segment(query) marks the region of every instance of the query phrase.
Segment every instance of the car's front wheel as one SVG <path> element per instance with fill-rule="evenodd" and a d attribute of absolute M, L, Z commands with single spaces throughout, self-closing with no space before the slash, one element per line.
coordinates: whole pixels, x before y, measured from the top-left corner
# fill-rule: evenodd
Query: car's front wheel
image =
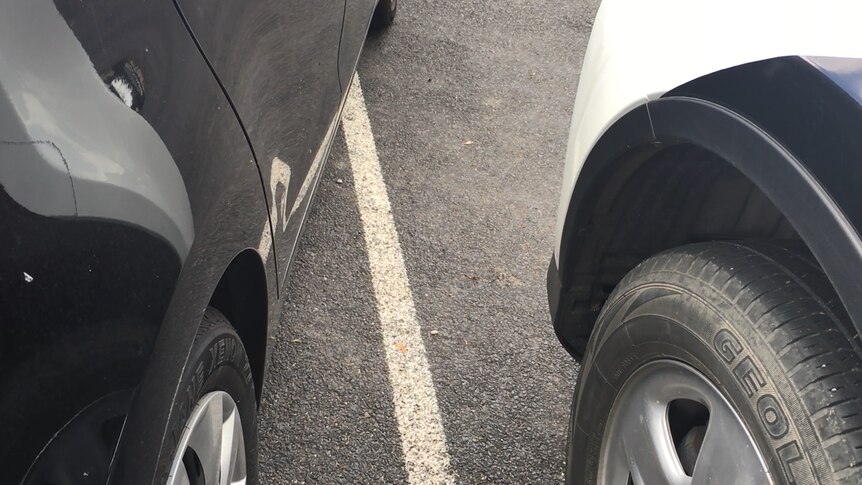
<path fill-rule="evenodd" d="M 630 272 L 617 287 L 601 312 L 585 355 L 575 395 L 569 433 L 567 484 L 677 484 L 860 483 L 862 477 L 862 358 L 858 337 L 826 278 L 809 254 L 772 243 L 720 243 L 698 244 L 675 249 L 649 259 Z"/>
<path fill-rule="evenodd" d="M 240 338 L 225 317 L 215 309 L 208 309 L 201 324 L 184 374 L 179 401 L 180 426 L 175 427 L 170 437 L 173 443 L 173 455 L 167 485 L 186 485 L 257 484 L 257 409 L 251 372 L 246 353 Z"/>

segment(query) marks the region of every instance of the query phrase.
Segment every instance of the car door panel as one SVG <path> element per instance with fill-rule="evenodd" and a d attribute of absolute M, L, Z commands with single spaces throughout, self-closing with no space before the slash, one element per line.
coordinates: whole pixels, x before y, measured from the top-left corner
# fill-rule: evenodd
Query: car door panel
<path fill-rule="evenodd" d="M 346 92 L 350 83 L 367 34 L 369 25 L 377 0 L 346 0 L 343 31 L 339 55 L 339 73 L 342 89 Z"/>
<path fill-rule="evenodd" d="M 338 51 L 345 5 L 344 0 L 265 0 L 250 2 L 237 0 L 215 3 L 202 0 L 178 0 L 182 13 L 229 96 L 244 126 L 262 173 L 274 231 L 273 245 L 282 284 L 305 210 L 305 206 L 314 186 L 319 168 L 328 148 L 333 122 L 340 109 L 341 91 L 338 76 Z"/>

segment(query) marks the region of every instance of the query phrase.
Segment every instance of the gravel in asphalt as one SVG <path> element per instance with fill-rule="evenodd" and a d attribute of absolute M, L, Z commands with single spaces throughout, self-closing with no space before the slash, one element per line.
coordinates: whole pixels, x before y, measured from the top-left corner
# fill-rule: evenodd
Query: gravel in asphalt
<path fill-rule="evenodd" d="M 370 119 L 400 241 L 440 409 L 452 470 L 459 483 L 561 483 L 566 423 L 577 367 L 554 338 L 547 311 L 545 271 L 552 250 L 554 221 L 566 141 L 577 76 L 597 2 L 556 2 L 548 0 L 401 0 L 398 19 L 391 30 L 369 40 L 359 67 Z M 270 361 L 261 418 L 261 470 L 263 483 L 407 483 L 368 261 L 345 142 L 339 136 L 329 160 L 295 258 Z"/>

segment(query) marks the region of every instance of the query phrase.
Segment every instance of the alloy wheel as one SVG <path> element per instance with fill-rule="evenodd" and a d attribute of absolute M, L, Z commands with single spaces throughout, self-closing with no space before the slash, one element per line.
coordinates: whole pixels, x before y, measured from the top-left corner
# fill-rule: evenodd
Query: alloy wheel
<path fill-rule="evenodd" d="M 245 485 L 247 476 L 246 463 L 246 452 L 240 415 L 235 402 L 228 393 L 221 391 L 214 391 L 203 396 L 196 405 L 187 422 L 173 461 L 167 485 Z"/>
<path fill-rule="evenodd" d="M 732 484 L 773 484 L 772 478 L 761 453 L 739 415 L 709 380 L 694 368 L 676 361 L 663 360 L 650 363 L 637 370 L 625 383 L 611 409 L 600 455 L 599 483 L 605 485 L 702 485 L 715 483 Z M 696 416 L 700 414 L 702 418 L 680 419 L 672 413 L 677 403 L 691 403 L 704 409 L 705 413 L 689 412 L 685 416 Z"/>

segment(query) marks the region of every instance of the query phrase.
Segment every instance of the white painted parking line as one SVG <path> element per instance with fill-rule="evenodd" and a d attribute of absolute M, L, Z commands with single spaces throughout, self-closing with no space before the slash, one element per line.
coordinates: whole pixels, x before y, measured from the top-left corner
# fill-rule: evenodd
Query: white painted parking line
<path fill-rule="evenodd" d="M 409 484 L 449 484 L 454 482 L 436 395 L 411 291 L 384 181 L 358 75 L 354 79 L 345 107 L 342 120 L 370 265 L 373 285 L 383 336 L 389 381 L 393 391 L 394 407 Z"/>

